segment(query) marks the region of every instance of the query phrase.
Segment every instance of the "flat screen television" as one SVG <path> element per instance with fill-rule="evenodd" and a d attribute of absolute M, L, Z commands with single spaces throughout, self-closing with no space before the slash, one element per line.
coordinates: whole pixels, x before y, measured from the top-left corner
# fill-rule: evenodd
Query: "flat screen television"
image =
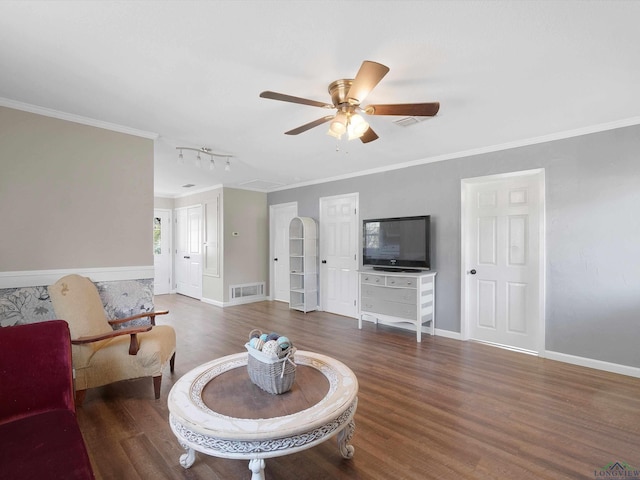
<path fill-rule="evenodd" d="M 430 257 L 430 215 L 409 217 L 374 219 L 363 220 L 363 266 L 370 266 L 377 270 L 396 271 L 430 270 L 431 266 Z"/>

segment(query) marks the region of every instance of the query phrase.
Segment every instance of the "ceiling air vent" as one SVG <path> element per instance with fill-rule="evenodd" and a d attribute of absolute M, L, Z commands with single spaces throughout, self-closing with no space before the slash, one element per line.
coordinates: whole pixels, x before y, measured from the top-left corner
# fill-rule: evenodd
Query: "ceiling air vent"
<path fill-rule="evenodd" d="M 183 187 L 181 188 L 191 188 L 195 186 L 195 184 L 186 184 L 181 186 Z"/>
<path fill-rule="evenodd" d="M 421 117 L 409 116 L 411 117 L 406 117 L 393 121 L 396 125 L 403 127 L 407 127 L 414 124 L 419 123 L 431 117 Z"/>

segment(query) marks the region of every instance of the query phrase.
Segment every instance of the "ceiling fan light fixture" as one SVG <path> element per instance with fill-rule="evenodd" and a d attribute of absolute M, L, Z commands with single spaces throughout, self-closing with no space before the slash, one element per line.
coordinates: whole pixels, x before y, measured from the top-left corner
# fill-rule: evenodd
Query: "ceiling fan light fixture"
<path fill-rule="evenodd" d="M 308 99 L 270 91 L 261 92 L 260 97 L 275 100 L 337 110 L 335 115 L 327 115 L 319 119 L 285 132 L 286 135 L 297 135 L 325 123 L 330 122 L 328 134 L 340 140 L 346 132 L 349 140 L 359 138 L 364 144 L 369 143 L 379 138 L 366 121 L 360 114 L 423 117 L 434 117 L 438 112 L 440 106 L 439 102 L 397 104 L 379 104 L 362 107 L 361 104 L 368 95 L 378 84 L 389 71 L 389 67 L 376 62 L 364 60 L 354 79 L 338 79 L 331 83 L 328 88 L 332 103 L 328 104 Z"/>
<path fill-rule="evenodd" d="M 369 124 L 366 122 L 362 116 L 356 113 L 350 116 L 349 122 L 347 130 L 349 140 L 362 137 L 369 128 Z"/>
<path fill-rule="evenodd" d="M 334 132 L 330 127 L 329 130 L 328 129 L 327 134 L 339 140 L 341 139 L 342 135 L 343 134 L 338 134 Z"/>
<path fill-rule="evenodd" d="M 338 112 L 335 116 L 335 118 L 331 121 L 329 129 L 329 134 L 337 138 L 341 138 L 341 137 L 347 130 L 348 123 L 348 119 L 347 115 L 343 112 Z"/>

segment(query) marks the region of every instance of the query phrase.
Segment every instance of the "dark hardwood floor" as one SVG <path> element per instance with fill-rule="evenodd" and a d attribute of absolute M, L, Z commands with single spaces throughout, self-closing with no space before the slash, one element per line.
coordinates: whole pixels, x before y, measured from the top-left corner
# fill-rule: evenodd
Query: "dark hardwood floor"
<path fill-rule="evenodd" d="M 179 295 L 156 296 L 156 308 L 171 310 L 157 322 L 174 326 L 178 339 L 175 374 L 164 373 L 161 399 L 154 400 L 151 378 L 122 382 L 88 391 L 84 405 L 78 409 L 79 422 L 98 479 L 250 479 L 247 461 L 209 457 L 199 453 L 191 469 L 183 469 L 177 461 L 183 452 L 168 425 L 167 395 L 175 381 L 192 368 L 217 357 L 242 351 L 252 328 L 286 334 L 299 349 L 321 352 L 341 360 L 354 371 L 359 381 L 359 402 L 355 418 L 354 459 L 343 460 L 333 439 L 299 453 L 266 460 L 266 480 L 357 479 L 593 479 L 610 462 L 623 462 L 640 468 L 640 379 L 584 368 L 478 344 L 425 335 L 420 345 L 411 332 L 367 323 L 358 331 L 357 320 L 319 312 L 304 313 L 289 310 L 286 303 L 264 302 L 222 309 Z"/>

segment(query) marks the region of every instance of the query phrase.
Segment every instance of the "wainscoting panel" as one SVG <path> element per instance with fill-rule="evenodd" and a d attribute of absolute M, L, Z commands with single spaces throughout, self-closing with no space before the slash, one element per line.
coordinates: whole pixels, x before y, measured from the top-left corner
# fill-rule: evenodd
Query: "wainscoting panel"
<path fill-rule="evenodd" d="M 81 270 L 69 271 L 23 272 L 3 273 L 0 291 L 0 327 L 57 319 L 46 287 L 68 273 L 78 273 L 92 279 L 97 287 L 104 306 L 106 315 L 110 319 L 121 318 L 153 310 L 154 306 L 153 295 L 153 270 L 151 266 L 149 278 L 130 278 L 136 275 L 149 276 L 149 268 L 132 267 L 134 268 Z M 119 328 L 139 324 L 148 324 L 148 318 L 143 318 L 117 327 Z M 26 277 L 32 281 L 34 285 L 24 285 Z M 12 287 L 5 286 L 14 283 Z"/>

